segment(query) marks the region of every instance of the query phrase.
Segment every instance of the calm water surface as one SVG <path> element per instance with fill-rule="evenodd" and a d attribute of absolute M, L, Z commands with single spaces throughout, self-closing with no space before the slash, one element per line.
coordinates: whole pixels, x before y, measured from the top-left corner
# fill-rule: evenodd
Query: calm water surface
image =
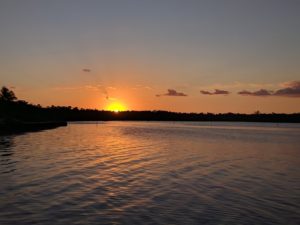
<path fill-rule="evenodd" d="M 284 124 L 226 123 L 162 122 L 105 122 L 99 123 L 73 123 L 66 127 L 39 132 L 13 136 L 0 136 L 0 224 L 166 224 L 247 224 L 252 225 L 265 224 L 300 224 L 300 126 Z"/>

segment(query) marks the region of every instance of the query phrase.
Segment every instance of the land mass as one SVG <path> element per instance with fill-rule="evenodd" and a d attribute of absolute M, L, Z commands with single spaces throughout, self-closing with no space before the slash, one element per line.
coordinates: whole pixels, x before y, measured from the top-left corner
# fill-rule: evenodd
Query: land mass
<path fill-rule="evenodd" d="M 4 87 L 3 87 L 0 93 L 0 133 L 7 133 L 31 131 L 36 130 L 53 128 L 67 125 L 67 121 L 113 121 L 117 120 L 126 121 L 228 121 L 251 122 L 264 122 L 287 123 L 300 123 L 300 113 L 285 114 L 281 113 L 269 113 L 269 114 L 257 112 L 252 114 L 230 113 L 220 113 L 216 114 L 210 113 L 181 113 L 158 110 L 152 111 L 127 111 L 115 112 L 93 109 L 80 109 L 76 107 L 66 106 L 57 106 L 43 107 L 39 105 L 34 105 L 22 100 L 17 100 L 13 92 Z"/>
<path fill-rule="evenodd" d="M 0 135 L 4 135 L 20 133 L 37 131 L 56 128 L 62 126 L 67 126 L 67 122 L 63 121 L 53 121 L 33 122 L 27 122 L 15 120 L 5 119 L 0 121 Z"/>
<path fill-rule="evenodd" d="M 58 121 L 108 121 L 112 120 L 155 121 L 233 121 L 256 122 L 265 122 L 288 123 L 300 123 L 300 113 L 285 114 L 281 113 L 264 113 L 256 112 L 252 114 L 232 113 L 220 113 L 216 114 L 212 113 L 183 113 L 158 110 L 150 111 L 126 111 L 116 112 L 93 109 L 80 109 L 76 107 L 66 106 L 58 106 L 42 107 L 39 105 L 34 105 L 20 100 L 18 101 L 6 102 L 0 101 L 0 118 L 12 118 L 20 121 L 31 122 Z"/>

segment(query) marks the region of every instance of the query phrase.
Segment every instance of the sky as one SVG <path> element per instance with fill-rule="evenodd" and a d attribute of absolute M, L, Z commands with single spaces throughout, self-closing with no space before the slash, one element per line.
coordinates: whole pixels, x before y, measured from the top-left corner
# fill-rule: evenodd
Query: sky
<path fill-rule="evenodd" d="M 44 106 L 61 105 L 83 108 L 109 109 L 114 105 L 126 110 L 166 110 L 180 112 L 205 112 L 220 113 L 229 112 L 252 113 L 257 110 L 268 113 L 275 112 L 291 113 L 300 111 L 300 0 L 130 0 L 0 0 L 0 86 L 4 85 L 12 89 L 19 99 Z"/>

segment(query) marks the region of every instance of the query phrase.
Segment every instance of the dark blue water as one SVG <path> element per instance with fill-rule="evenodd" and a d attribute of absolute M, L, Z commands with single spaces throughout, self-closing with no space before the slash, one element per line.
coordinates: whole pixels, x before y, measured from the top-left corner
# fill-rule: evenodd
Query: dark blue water
<path fill-rule="evenodd" d="M 13 136 L 0 136 L 0 224 L 156 224 L 247 224 L 251 225 L 268 224 L 300 224 L 300 126 L 284 124 L 226 123 L 138 122 L 107 122 L 103 123 L 74 123 L 66 127 L 46 131 Z"/>

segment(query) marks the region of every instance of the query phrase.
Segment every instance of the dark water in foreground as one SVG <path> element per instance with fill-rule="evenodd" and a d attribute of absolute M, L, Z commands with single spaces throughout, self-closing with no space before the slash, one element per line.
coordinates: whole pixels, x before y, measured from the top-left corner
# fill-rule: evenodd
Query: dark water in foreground
<path fill-rule="evenodd" d="M 138 122 L 107 122 L 99 124 L 72 124 L 67 127 L 16 136 L 0 137 L 0 224 L 176 224 L 247 224 L 252 225 L 265 224 L 300 224 L 300 126 L 283 124 L 228 123 Z"/>

